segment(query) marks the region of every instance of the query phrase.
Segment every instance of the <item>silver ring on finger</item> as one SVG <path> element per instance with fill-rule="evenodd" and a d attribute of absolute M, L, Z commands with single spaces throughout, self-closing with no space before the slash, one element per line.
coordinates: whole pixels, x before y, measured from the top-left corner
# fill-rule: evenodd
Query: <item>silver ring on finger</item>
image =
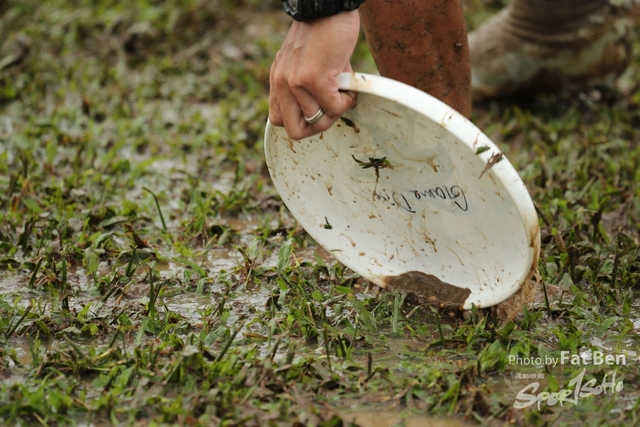
<path fill-rule="evenodd" d="M 321 107 L 317 113 L 310 117 L 306 117 L 305 115 L 304 120 L 309 124 L 313 124 L 317 122 L 321 119 L 324 114 L 324 112 Z"/>

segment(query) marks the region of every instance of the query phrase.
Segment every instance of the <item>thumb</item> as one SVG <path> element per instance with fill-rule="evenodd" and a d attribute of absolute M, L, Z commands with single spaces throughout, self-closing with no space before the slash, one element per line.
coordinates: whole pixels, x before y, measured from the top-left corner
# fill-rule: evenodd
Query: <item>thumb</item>
<path fill-rule="evenodd" d="M 344 94 L 350 99 L 351 103 L 351 104 L 347 109 L 351 109 L 355 107 L 357 103 L 358 93 L 358 92 L 350 90 L 345 90 L 339 89 L 340 93 Z M 343 71 L 344 72 L 351 74 L 355 73 L 354 72 L 350 63 L 348 62 Z"/>
<path fill-rule="evenodd" d="M 357 93 L 353 91 L 340 90 L 338 83 L 338 74 L 330 77 L 330 80 L 326 86 L 328 90 L 322 91 L 318 91 L 312 94 L 326 114 L 333 117 L 337 117 L 346 111 L 352 108 L 356 105 L 357 97 Z M 344 70 L 347 72 L 352 72 L 351 66 L 348 63 Z"/>

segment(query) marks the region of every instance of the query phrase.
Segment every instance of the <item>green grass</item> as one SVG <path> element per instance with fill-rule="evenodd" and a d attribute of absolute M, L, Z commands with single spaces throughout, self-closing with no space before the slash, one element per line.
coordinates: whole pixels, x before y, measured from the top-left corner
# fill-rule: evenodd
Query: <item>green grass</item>
<path fill-rule="evenodd" d="M 376 291 L 346 267 L 327 259 L 286 210 L 272 185 L 264 164 L 262 138 L 266 118 L 269 65 L 289 25 L 277 2 L 203 0 L 159 1 L 28 1 L 0 3 L 0 217 L 0 423 L 4 425 L 111 425 L 342 426 L 344 412 L 390 409 L 404 417 L 427 415 L 490 425 L 639 425 L 640 364 L 630 355 L 625 366 L 591 366 L 584 378 L 604 382 L 614 373 L 625 385 L 619 393 L 586 397 L 573 404 L 514 409 L 517 392 L 532 380 L 517 379 L 518 374 L 543 373 L 545 391 L 558 392 L 583 370 L 578 365 L 544 370 L 509 364 L 509 356 L 555 358 L 606 343 L 612 353 L 640 350 L 640 234 L 640 46 L 634 33 L 635 53 L 623 93 L 603 90 L 489 103 L 475 108 L 474 121 L 504 150 L 525 181 L 540 215 L 543 247 L 539 267 L 550 298 L 525 309 L 515 321 L 501 324 L 473 310 L 465 320 L 449 319 L 448 313 L 410 305 L 401 295 Z M 502 3 L 469 2 L 469 24 L 474 26 Z M 355 69 L 369 71 L 372 63 L 361 43 Z M 551 296 L 552 285 L 560 289 L 561 298 Z"/>

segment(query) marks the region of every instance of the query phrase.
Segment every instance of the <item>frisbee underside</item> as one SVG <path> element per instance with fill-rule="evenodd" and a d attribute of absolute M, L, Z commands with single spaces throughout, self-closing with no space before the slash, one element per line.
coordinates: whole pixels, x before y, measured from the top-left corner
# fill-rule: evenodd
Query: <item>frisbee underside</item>
<path fill-rule="evenodd" d="M 377 76 L 352 74 L 341 76 L 341 88 L 360 91 L 357 107 L 343 115 L 332 128 L 318 135 L 298 141 L 289 138 L 284 129 L 267 124 L 265 139 L 266 162 L 273 181 L 287 207 L 311 236 L 340 261 L 367 279 L 381 286 L 396 288 L 422 295 L 428 302 L 443 303 L 469 309 L 473 305 L 485 307 L 502 302 L 518 290 L 536 267 L 540 245 L 538 221 L 532 201 L 518 174 L 496 146 L 469 121 L 438 100 L 410 86 Z"/>

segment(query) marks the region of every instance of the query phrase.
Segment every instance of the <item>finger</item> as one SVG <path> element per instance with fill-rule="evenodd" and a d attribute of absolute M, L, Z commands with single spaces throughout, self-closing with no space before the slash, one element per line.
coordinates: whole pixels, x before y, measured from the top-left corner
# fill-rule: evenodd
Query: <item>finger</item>
<path fill-rule="evenodd" d="M 324 81 L 314 85 L 307 86 L 309 96 L 322 107 L 326 114 L 333 117 L 339 117 L 346 111 L 354 107 L 358 96 L 351 91 L 341 91 L 338 85 L 337 76 L 322 77 Z"/>
<path fill-rule="evenodd" d="M 292 73 L 283 71 L 279 61 L 280 51 L 270 70 L 270 96 L 269 100 L 270 104 L 270 122 L 272 119 L 274 124 L 284 126 L 288 135 L 292 138 L 299 139 L 313 134 L 313 131 L 309 129 L 310 126 L 305 119 L 305 117 L 311 117 L 318 112 L 319 106 L 308 94 L 304 94 L 298 99 L 292 91 L 290 82 Z M 304 110 L 301 105 L 301 101 L 305 105 Z M 314 111 L 310 114 L 308 111 Z"/>
<path fill-rule="evenodd" d="M 291 81 L 295 80 L 295 73 L 290 72 L 286 66 L 280 60 L 280 53 L 279 51 L 270 70 L 269 119 L 273 124 L 286 127 L 291 134 L 300 136 L 308 133 L 305 128 L 308 127 L 306 117 L 313 117 L 320 109 L 319 105 L 305 90 L 293 91 L 293 86 Z"/>
<path fill-rule="evenodd" d="M 268 116 L 271 124 L 277 126 L 284 126 L 284 122 L 282 118 L 281 108 L 276 94 L 274 93 L 270 93 L 269 98 L 269 111 Z"/>
<path fill-rule="evenodd" d="M 298 88 L 292 88 L 291 92 L 297 101 L 303 116 L 304 123 L 301 125 L 304 126 L 296 131 L 296 135 L 298 139 L 316 134 L 330 128 L 335 121 L 340 117 L 335 115 L 327 114 L 322 107 L 311 95 L 309 92 L 304 89 Z M 312 119 L 318 115 L 320 115 L 319 119 L 313 120 L 313 124 L 306 119 Z"/>
<path fill-rule="evenodd" d="M 300 129 L 300 133 L 297 133 L 297 135 L 309 136 L 323 131 L 331 127 L 334 122 L 338 119 L 340 115 L 331 114 L 326 112 L 323 106 L 316 101 L 309 91 L 299 85 L 290 85 L 291 92 L 296 99 L 299 105 L 303 115 L 303 119 L 306 124 L 306 129 Z M 320 118 L 311 123 L 306 119 L 315 117 L 320 112 Z"/>
<path fill-rule="evenodd" d="M 284 122 L 283 122 L 280 104 L 278 100 L 278 94 L 275 82 L 275 77 L 277 68 L 277 62 L 274 62 L 271 67 L 270 72 L 270 78 L 269 101 L 269 110 L 268 114 L 270 123 L 276 126 L 284 126 Z"/>
<path fill-rule="evenodd" d="M 352 91 L 340 91 L 336 85 L 336 92 L 320 94 L 317 99 L 320 105 L 329 105 L 327 113 L 331 115 L 340 116 L 346 111 L 355 107 L 357 100 L 357 93 Z"/>
<path fill-rule="evenodd" d="M 276 89 L 277 97 L 283 122 L 288 135 L 292 138 L 297 139 L 301 139 L 319 132 L 331 125 L 331 120 L 326 118 L 324 112 L 321 113 L 320 118 L 313 123 L 308 123 L 307 118 L 311 118 L 315 116 L 319 113 L 321 107 L 307 91 L 302 88 L 297 87 L 291 83 L 291 75 L 276 81 Z"/>
<path fill-rule="evenodd" d="M 352 98 L 353 103 L 349 109 L 353 109 L 357 105 L 358 93 L 359 92 L 348 90 L 342 90 L 341 92 Z M 343 71 L 349 73 L 353 73 L 352 65 L 348 62 Z"/>
<path fill-rule="evenodd" d="M 306 89 L 294 86 L 291 86 L 291 92 L 296 99 L 299 105 L 303 115 L 304 120 L 309 124 L 307 118 L 314 118 L 322 109 L 322 113 L 321 119 L 325 112 L 322 107 Z M 314 121 L 317 123 L 319 120 Z"/>
<path fill-rule="evenodd" d="M 308 135 L 308 124 L 304 119 L 304 115 L 297 100 L 286 84 L 278 84 L 278 100 L 284 126 L 289 137 L 296 139 L 300 139 Z"/>

